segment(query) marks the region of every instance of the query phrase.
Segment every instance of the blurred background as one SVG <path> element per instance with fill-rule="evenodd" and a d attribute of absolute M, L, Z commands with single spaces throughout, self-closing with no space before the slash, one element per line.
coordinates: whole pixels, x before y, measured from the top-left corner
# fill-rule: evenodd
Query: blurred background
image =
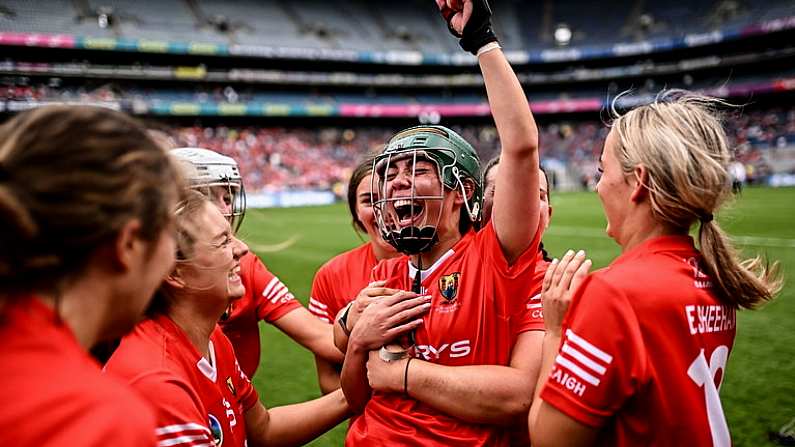
<path fill-rule="evenodd" d="M 175 145 L 206 147 L 234 157 L 241 165 L 250 207 L 267 209 L 250 211 L 241 234 L 304 303 L 316 268 L 331 257 L 360 243 L 350 230 L 345 208 L 338 203 L 352 168 L 364 154 L 379 149 L 397 129 L 421 123 L 440 123 L 454 128 L 475 145 L 484 161 L 498 152 L 499 144 L 474 56 L 461 52 L 430 0 L 0 0 L 0 120 L 24 109 L 52 103 L 94 104 L 127 111 L 169 135 Z M 742 107 L 726 111 L 726 128 L 735 149 L 734 176 L 753 187 L 722 220 L 749 254 L 764 253 L 795 269 L 795 190 L 769 188 L 795 185 L 795 0 L 601 0 L 492 0 L 494 26 L 527 94 L 540 126 L 541 159 L 551 176 L 555 217 L 544 243 L 556 254 L 567 248 L 590 248 L 597 266 L 607 265 L 619 250 L 603 233 L 604 223 L 595 195 L 587 193 L 596 183 L 596 163 L 606 135 L 611 105 L 620 110 L 652 100 L 663 88 L 684 88 L 723 98 Z M 783 297 L 760 312 L 742 315 L 738 340 L 722 394 L 735 445 L 765 445 L 770 433 L 795 418 L 795 334 L 793 294 L 788 287 Z M 299 401 L 318 395 L 311 355 L 272 329 L 266 329 L 262 365 L 254 381 L 268 405 Z M 345 430 L 342 425 L 315 445 L 341 445 Z M 298 243 L 272 254 L 268 247 L 295 236 Z M 282 206 L 331 205 L 287 210 Z"/>

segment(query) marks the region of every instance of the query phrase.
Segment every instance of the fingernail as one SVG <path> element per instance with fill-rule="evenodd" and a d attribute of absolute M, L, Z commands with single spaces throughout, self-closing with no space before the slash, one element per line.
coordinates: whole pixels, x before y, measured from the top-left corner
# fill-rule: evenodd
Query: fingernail
<path fill-rule="evenodd" d="M 568 250 L 566 254 L 566 256 L 572 256 L 574 254 L 573 250 Z"/>
<path fill-rule="evenodd" d="M 432 297 L 431 295 L 427 295 L 423 296 L 424 299 L 429 301 L 430 299 L 431 301 Z"/>
<path fill-rule="evenodd" d="M 420 306 L 423 308 L 429 308 L 431 307 L 431 303 L 425 303 Z"/>
<path fill-rule="evenodd" d="M 585 252 L 584 250 L 580 250 L 578 251 L 576 256 L 581 257 L 585 256 Z"/>
<path fill-rule="evenodd" d="M 559 262 L 558 258 L 554 258 L 551 263 L 552 264 L 557 264 Z"/>

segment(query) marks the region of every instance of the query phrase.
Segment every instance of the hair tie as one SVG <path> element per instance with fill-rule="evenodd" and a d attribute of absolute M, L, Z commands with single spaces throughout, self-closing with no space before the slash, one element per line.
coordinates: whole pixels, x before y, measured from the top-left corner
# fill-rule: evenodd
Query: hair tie
<path fill-rule="evenodd" d="M 713 214 L 711 213 L 704 213 L 699 216 L 699 220 L 700 220 L 702 224 L 711 222 L 714 218 Z"/>

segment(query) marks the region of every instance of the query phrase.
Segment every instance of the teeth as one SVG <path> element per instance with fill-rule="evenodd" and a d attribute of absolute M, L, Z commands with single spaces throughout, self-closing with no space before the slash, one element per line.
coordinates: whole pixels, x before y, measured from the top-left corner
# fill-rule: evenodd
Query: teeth
<path fill-rule="evenodd" d="M 408 199 L 402 199 L 398 200 L 394 200 L 394 206 L 396 207 L 411 206 L 412 204 L 416 207 L 418 207 L 423 206 L 419 203 Z"/>

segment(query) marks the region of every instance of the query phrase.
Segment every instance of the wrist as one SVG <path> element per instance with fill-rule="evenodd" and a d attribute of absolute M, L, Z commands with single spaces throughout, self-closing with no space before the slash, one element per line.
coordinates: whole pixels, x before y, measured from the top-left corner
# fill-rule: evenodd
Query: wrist
<path fill-rule="evenodd" d="M 487 43 L 481 47 L 477 50 L 476 55 L 478 58 L 485 54 L 494 50 L 500 49 L 502 48 L 498 41 L 495 40 Z"/>

